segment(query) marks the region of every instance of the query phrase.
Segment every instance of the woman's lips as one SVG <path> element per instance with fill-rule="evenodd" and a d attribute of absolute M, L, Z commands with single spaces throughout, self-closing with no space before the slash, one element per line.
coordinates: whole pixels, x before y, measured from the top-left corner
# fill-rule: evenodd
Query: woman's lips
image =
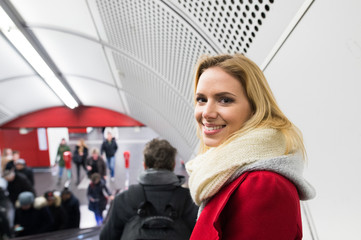
<path fill-rule="evenodd" d="M 218 133 L 227 125 L 203 125 L 203 130 L 204 134 L 209 135 L 213 135 Z"/>

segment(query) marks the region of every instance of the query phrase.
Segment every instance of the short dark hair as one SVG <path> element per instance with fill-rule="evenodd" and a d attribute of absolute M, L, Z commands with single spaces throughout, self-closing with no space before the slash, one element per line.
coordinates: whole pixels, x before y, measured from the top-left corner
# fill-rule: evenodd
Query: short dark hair
<path fill-rule="evenodd" d="M 163 169 L 172 171 L 174 170 L 175 162 L 175 158 L 177 151 L 177 149 L 172 146 L 167 140 L 162 140 L 155 138 L 146 144 L 146 145 L 143 152 L 145 165 L 148 168 L 158 169 Z"/>
<path fill-rule="evenodd" d="M 99 180 L 101 179 L 101 175 L 98 173 L 93 173 L 91 176 L 91 182 L 94 183 Z"/>

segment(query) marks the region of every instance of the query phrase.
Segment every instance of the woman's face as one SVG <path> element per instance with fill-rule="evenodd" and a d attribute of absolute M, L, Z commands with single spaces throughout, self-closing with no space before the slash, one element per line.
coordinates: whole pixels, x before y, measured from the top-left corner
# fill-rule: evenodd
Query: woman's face
<path fill-rule="evenodd" d="M 195 117 L 198 123 L 204 143 L 207 147 L 216 147 L 223 143 L 231 134 L 240 129 L 247 120 L 251 117 L 252 111 L 244 90 L 240 82 L 235 78 L 224 71 L 219 67 L 212 67 L 205 70 L 200 77 L 198 83 L 196 91 L 196 98 Z"/>

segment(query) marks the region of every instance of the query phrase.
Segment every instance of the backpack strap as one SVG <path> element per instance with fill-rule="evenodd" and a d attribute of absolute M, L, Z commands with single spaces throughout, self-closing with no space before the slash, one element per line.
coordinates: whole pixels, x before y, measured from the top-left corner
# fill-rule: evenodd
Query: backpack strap
<path fill-rule="evenodd" d="M 130 185 L 128 191 L 128 198 L 130 206 L 134 209 L 136 209 L 138 215 L 156 214 L 155 210 L 152 204 L 147 200 L 144 188 L 144 186 L 140 184 L 136 184 L 134 185 Z M 169 201 L 164 210 L 167 215 L 174 219 L 182 216 L 185 204 L 188 194 L 187 190 L 179 186 L 174 189 L 171 197 Z"/>
<path fill-rule="evenodd" d="M 187 190 L 179 186 L 175 189 L 173 191 L 171 198 L 169 202 L 166 206 L 166 212 L 168 212 L 170 217 L 174 219 L 182 216 L 185 204 L 187 197 Z"/>
<path fill-rule="evenodd" d="M 136 185 L 131 185 L 129 186 L 127 194 L 128 194 L 128 198 L 130 206 L 135 209 L 138 209 L 141 204 L 142 203 L 147 201 L 145 193 L 144 188 L 141 184 L 134 184 Z"/>

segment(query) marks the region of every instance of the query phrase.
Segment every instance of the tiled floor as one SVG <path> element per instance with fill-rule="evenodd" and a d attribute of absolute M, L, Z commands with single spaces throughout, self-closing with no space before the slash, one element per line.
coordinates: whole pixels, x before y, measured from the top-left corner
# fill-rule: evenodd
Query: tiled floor
<path fill-rule="evenodd" d="M 143 168 L 142 163 L 143 159 L 142 152 L 146 143 L 153 138 L 159 136 L 152 129 L 145 127 L 139 128 L 118 128 L 119 134 L 119 138 L 117 139 L 118 149 L 116 155 L 115 182 L 107 181 L 107 185 L 110 191 L 114 192 L 117 190 L 124 190 L 127 173 L 128 170 L 129 180 L 129 184 L 133 184 L 137 182 L 137 177 Z M 94 216 L 92 212 L 88 210 L 88 201 L 86 195 L 87 188 L 90 181 L 85 175 L 84 170 L 81 170 L 81 174 L 82 180 L 78 186 L 75 185 L 76 174 L 74 166 L 72 169 L 72 181 L 70 185 L 70 188 L 79 200 L 81 205 L 81 219 L 80 228 L 85 228 L 92 227 L 96 225 Z M 57 181 L 57 168 L 50 169 L 35 169 L 35 186 L 38 196 L 43 194 L 46 190 L 56 190 L 61 191 L 66 180 L 64 173 L 62 183 L 59 187 L 56 183 Z M 103 139 L 103 134 L 100 128 L 95 128 L 90 134 L 71 134 L 69 144 L 72 150 L 74 149 L 79 138 L 83 138 L 85 139 L 90 151 L 94 147 L 99 149 Z M 131 153 L 129 170 L 125 169 L 123 153 L 124 151 L 128 151 Z M 186 175 L 186 173 L 178 158 L 175 171 L 177 174 Z"/>

